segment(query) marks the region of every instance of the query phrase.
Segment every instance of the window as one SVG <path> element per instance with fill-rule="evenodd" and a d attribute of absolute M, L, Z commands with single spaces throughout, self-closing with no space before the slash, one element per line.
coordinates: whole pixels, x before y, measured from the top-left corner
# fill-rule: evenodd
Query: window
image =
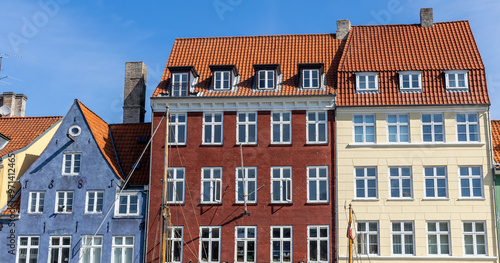
<path fill-rule="evenodd" d="M 50 236 L 49 255 L 49 262 L 52 263 L 61 263 L 70 262 L 71 239 L 71 237 L 69 236 L 52 236 L 51 238 Z"/>
<path fill-rule="evenodd" d="M 223 114 L 221 113 L 204 113 L 203 130 L 203 144 L 222 144 L 223 132 L 222 128 L 223 126 Z"/>
<path fill-rule="evenodd" d="M 257 144 L 257 113 L 238 113 L 237 124 L 237 130 L 238 138 L 237 143 L 248 144 Z"/>
<path fill-rule="evenodd" d="M 440 222 L 427 222 L 428 251 L 428 255 L 451 255 L 450 250 L 450 242 L 449 223 L 446 221 L 442 221 Z"/>
<path fill-rule="evenodd" d="M 63 170 L 62 174 L 65 175 L 78 175 L 80 171 L 80 167 L 81 153 L 64 153 L 63 158 Z"/>
<path fill-rule="evenodd" d="M 271 129 L 272 139 L 271 143 L 276 144 L 287 144 L 291 143 L 291 112 L 273 112 L 271 115 Z"/>
<path fill-rule="evenodd" d="M 395 255 L 414 255 L 414 239 L 413 226 L 413 222 L 392 222 L 392 248 L 393 246 L 392 253 Z"/>
<path fill-rule="evenodd" d="M 329 228 L 326 224 L 326 226 L 308 226 L 308 262 L 312 262 L 323 263 L 329 262 Z"/>
<path fill-rule="evenodd" d="M 167 238 L 167 248 L 169 251 L 171 263 L 181 263 L 182 261 L 183 239 L 183 227 L 181 226 L 170 226 L 166 232 Z"/>
<path fill-rule="evenodd" d="M 117 193 L 118 199 L 118 203 L 115 207 L 115 215 L 122 216 L 130 216 L 139 215 L 139 210 L 138 208 L 139 204 L 138 197 L 138 193 L 136 192 L 123 192 L 118 194 Z"/>
<path fill-rule="evenodd" d="M 228 90 L 231 88 L 230 85 L 230 75 L 231 75 L 229 71 L 215 71 L 214 74 L 214 90 Z"/>
<path fill-rule="evenodd" d="M 221 240 L 220 235 L 220 227 L 200 227 L 200 262 L 220 262 L 220 244 Z"/>
<path fill-rule="evenodd" d="M 447 89 L 451 89 L 460 90 L 468 89 L 468 80 L 467 71 L 447 71 L 446 73 L 445 71 L 446 87 Z"/>
<path fill-rule="evenodd" d="M 448 198 L 447 187 L 447 174 L 446 167 L 442 166 L 443 167 L 424 167 L 425 191 L 425 198 Z"/>
<path fill-rule="evenodd" d="M 189 81 L 188 73 L 173 73 L 172 75 L 172 79 L 171 96 L 175 97 L 180 96 L 186 96 L 188 95 Z"/>
<path fill-rule="evenodd" d="M 237 176 L 236 181 L 237 196 L 236 203 L 243 203 L 246 199 L 246 202 L 255 203 L 257 202 L 256 197 L 257 171 L 255 167 L 243 167 L 244 173 L 242 173 L 241 167 L 237 167 L 236 172 Z M 244 179 L 243 177 L 244 174 Z"/>
<path fill-rule="evenodd" d="M 275 71 L 273 70 L 259 70 L 258 73 L 258 88 L 261 89 L 274 89 L 275 83 Z"/>
<path fill-rule="evenodd" d="M 175 113 L 170 115 L 169 130 L 169 144 L 181 145 L 185 145 L 186 143 L 187 118 L 186 114 L 184 113 Z"/>
<path fill-rule="evenodd" d="M 387 115 L 388 134 L 388 138 L 389 142 L 409 142 L 409 119 L 408 115 L 404 114 L 397 114 L 395 115 Z"/>
<path fill-rule="evenodd" d="M 81 253 L 81 262 L 84 263 L 101 263 L 102 247 L 102 236 L 83 235 L 85 236 L 82 236 Z"/>
<path fill-rule="evenodd" d="M 104 192 L 102 191 L 88 191 L 86 197 L 87 200 L 86 205 L 86 213 L 101 213 L 103 208 L 103 198 Z"/>
<path fill-rule="evenodd" d="M 58 191 L 56 195 L 57 200 L 56 201 L 55 213 L 70 213 L 72 212 L 73 198 L 73 192 L 67 191 Z"/>
<path fill-rule="evenodd" d="M 172 167 L 168 169 L 167 188 L 167 202 L 172 204 L 173 203 L 184 203 L 185 177 L 185 168 L 177 167 Z"/>
<path fill-rule="evenodd" d="M 292 167 L 271 167 L 271 182 L 272 186 L 271 191 L 271 197 L 272 195 L 271 201 L 274 203 L 292 203 Z"/>
<path fill-rule="evenodd" d="M 478 118 L 478 114 L 456 114 L 457 130 L 458 141 L 463 142 L 479 142 L 479 131 Z"/>
<path fill-rule="evenodd" d="M 235 229 L 235 259 L 236 262 L 256 262 L 256 236 L 257 228 L 253 226 L 237 226 Z"/>
<path fill-rule="evenodd" d="M 356 198 L 361 199 L 377 199 L 377 172 L 375 167 L 360 167 L 355 169 L 355 180 L 356 194 Z"/>
<path fill-rule="evenodd" d="M 463 222 L 463 227 L 464 249 L 466 255 L 487 255 L 486 236 L 486 231 L 485 222 L 476 221 L 474 222 Z"/>
<path fill-rule="evenodd" d="M 353 117 L 354 129 L 354 141 L 357 143 L 374 143 L 375 141 L 375 115 L 354 115 Z"/>
<path fill-rule="evenodd" d="M 292 262 L 292 226 L 271 226 L 271 244 L 272 248 L 271 253 L 271 262 Z"/>
<path fill-rule="evenodd" d="M 308 88 L 312 89 L 313 88 L 319 88 L 320 79 L 319 74 L 319 70 L 317 69 L 304 69 L 303 71 L 302 69 L 303 78 L 302 87 L 307 89 Z"/>
<path fill-rule="evenodd" d="M 218 167 L 219 168 L 211 167 L 202 168 L 202 177 L 201 182 L 202 186 L 201 191 L 201 203 L 221 203 L 222 187 L 222 168 Z"/>
<path fill-rule="evenodd" d="M 356 88 L 357 92 L 377 92 L 378 90 L 378 73 L 357 73 L 356 76 Z"/>
<path fill-rule="evenodd" d="M 112 251 L 112 262 L 115 263 L 131 263 L 133 262 L 134 252 L 133 254 L 134 248 L 134 237 L 132 236 L 113 236 Z"/>
<path fill-rule="evenodd" d="M 311 166 L 307 167 L 308 181 L 307 180 L 308 188 L 308 202 L 328 202 L 328 166 Z"/>
<path fill-rule="evenodd" d="M 39 241 L 39 237 L 29 236 L 19 236 L 18 246 L 17 261 L 15 262 L 21 263 L 25 263 L 38 262 Z"/>
<path fill-rule="evenodd" d="M 378 255 L 379 251 L 379 232 L 378 221 L 358 221 L 357 224 L 357 234 L 356 238 L 357 246 L 357 250 L 359 254 L 368 255 Z"/>
<path fill-rule="evenodd" d="M 421 90 L 422 88 L 421 76 L 421 72 L 414 72 L 409 71 L 409 72 L 399 72 L 400 90 L 402 91 Z"/>
<path fill-rule="evenodd" d="M 413 198 L 412 191 L 412 184 L 411 167 L 389 167 L 390 179 L 390 198 Z"/>
<path fill-rule="evenodd" d="M 306 119 L 307 127 L 307 143 L 327 143 L 328 128 L 327 125 L 327 112 L 323 111 L 318 112 L 307 112 L 307 121 Z"/>
<path fill-rule="evenodd" d="M 444 128 L 443 115 L 441 114 L 422 114 L 422 127 L 423 141 L 426 142 L 444 142 Z"/>
<path fill-rule="evenodd" d="M 461 191 L 461 198 L 483 198 L 483 193 L 482 172 L 480 166 L 473 166 L 469 167 L 465 166 L 463 167 L 459 167 L 459 175 Z"/>
<path fill-rule="evenodd" d="M 29 199 L 30 199 L 29 202 L 30 206 L 29 207 L 28 213 L 42 213 L 44 210 L 44 202 L 45 192 L 30 192 Z"/>

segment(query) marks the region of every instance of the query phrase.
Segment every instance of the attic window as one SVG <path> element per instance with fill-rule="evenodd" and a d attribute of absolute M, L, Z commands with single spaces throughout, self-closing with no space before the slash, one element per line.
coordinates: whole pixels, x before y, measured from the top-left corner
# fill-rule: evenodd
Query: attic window
<path fill-rule="evenodd" d="M 176 66 L 174 67 L 168 67 L 168 68 L 172 74 L 171 79 L 170 92 L 170 96 L 175 97 L 188 96 L 191 91 L 191 88 L 194 88 L 199 77 L 195 70 L 193 66 Z"/>
<path fill-rule="evenodd" d="M 213 83 L 212 81 L 213 90 L 218 91 L 231 90 L 236 83 L 238 73 L 235 65 L 209 65 L 210 68 L 213 74 Z"/>
<path fill-rule="evenodd" d="M 148 140 L 148 136 L 139 136 L 137 141 L 139 142 L 137 143 L 146 143 Z"/>
<path fill-rule="evenodd" d="M 421 91 L 422 87 L 421 72 L 417 71 L 404 71 L 399 73 L 400 92 L 401 91 Z"/>
<path fill-rule="evenodd" d="M 254 67 L 256 71 L 256 75 L 257 81 L 256 80 L 257 87 L 258 89 L 263 90 L 272 90 L 276 88 L 277 84 L 277 76 L 280 74 L 279 69 L 279 65 L 277 64 L 267 64 L 263 65 L 254 65 Z"/>
<path fill-rule="evenodd" d="M 319 64 L 298 64 L 299 69 L 300 73 L 300 87 L 304 88 L 305 89 L 317 89 L 321 87 L 322 80 L 322 76 L 324 71 L 324 67 L 322 63 L 317 63 Z"/>
<path fill-rule="evenodd" d="M 78 125 L 74 125 L 69 128 L 68 132 L 70 135 L 75 137 L 80 135 L 81 133 L 81 129 Z"/>
<path fill-rule="evenodd" d="M 467 70 L 454 70 L 450 71 L 445 71 L 445 75 L 446 89 L 449 90 L 468 90 L 468 74 Z"/>
<path fill-rule="evenodd" d="M 362 72 L 360 73 L 356 73 L 356 91 L 359 92 L 378 92 L 378 73 L 374 72 Z"/>

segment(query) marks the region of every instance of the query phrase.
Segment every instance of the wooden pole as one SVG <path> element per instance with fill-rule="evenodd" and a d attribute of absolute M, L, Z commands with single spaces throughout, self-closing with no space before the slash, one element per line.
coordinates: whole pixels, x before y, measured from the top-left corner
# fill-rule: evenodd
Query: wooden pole
<path fill-rule="evenodd" d="M 349 245 L 349 263 L 352 263 L 353 258 L 352 251 L 353 243 L 353 239 L 351 239 L 350 234 L 351 233 L 348 233 Z M 349 204 L 349 223 L 350 227 L 349 230 L 350 232 L 350 228 L 354 227 L 352 224 L 353 220 L 352 222 L 352 204 Z"/>
<path fill-rule="evenodd" d="M 162 263 L 170 262 L 169 257 L 170 257 L 169 248 L 167 246 L 167 231 L 169 231 L 170 219 L 170 211 L 167 205 L 168 201 L 168 169 L 169 165 L 168 160 L 169 160 L 168 155 L 169 149 L 168 145 L 169 139 L 169 122 L 170 118 L 169 113 L 169 108 L 167 105 L 166 114 L 166 131 L 165 136 L 164 159 L 164 163 L 163 186 L 162 209 L 162 238 L 161 242 L 162 254 Z"/>

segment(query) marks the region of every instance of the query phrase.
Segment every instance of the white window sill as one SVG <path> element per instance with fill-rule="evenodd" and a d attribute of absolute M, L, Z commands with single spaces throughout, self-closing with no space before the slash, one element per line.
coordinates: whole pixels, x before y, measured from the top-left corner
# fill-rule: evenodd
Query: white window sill
<path fill-rule="evenodd" d="M 456 200 L 463 201 L 483 201 L 487 199 L 483 197 L 461 197 Z"/>
<path fill-rule="evenodd" d="M 357 89 L 356 92 L 356 94 L 368 94 L 379 93 L 379 90 L 377 89 L 369 90 L 365 90 Z"/>
<path fill-rule="evenodd" d="M 439 198 L 429 197 L 425 197 L 427 198 L 422 198 L 422 201 L 449 201 L 450 199 L 448 197 L 444 198 L 446 197 Z"/>
<path fill-rule="evenodd" d="M 355 198 L 351 201 L 380 201 L 380 199 L 378 198 Z"/>
<path fill-rule="evenodd" d="M 204 201 L 206 202 L 200 202 L 200 205 L 220 205 L 223 203 L 221 202 L 210 202 Z"/>
<path fill-rule="evenodd" d="M 450 88 L 452 87 L 448 87 L 447 86 L 446 91 L 452 91 L 450 92 L 456 91 L 460 91 L 464 92 L 465 90 L 465 92 L 469 91 L 469 88 L 467 87 L 456 87 Z"/>
<path fill-rule="evenodd" d="M 398 198 L 390 197 L 392 198 L 388 198 L 387 201 L 414 201 L 414 200 L 413 196 L 412 198 Z"/>
<path fill-rule="evenodd" d="M 420 93 L 422 92 L 422 88 L 400 88 L 400 92 L 403 93 Z"/>
<path fill-rule="evenodd" d="M 459 147 L 468 146 L 472 147 L 479 146 L 483 146 L 486 144 L 483 142 L 431 142 L 411 143 L 401 142 L 399 143 L 350 143 L 346 146 L 351 147 L 409 147 L 413 146 L 417 147 L 422 146 L 447 147 Z"/>
<path fill-rule="evenodd" d="M 286 201 L 282 202 L 278 201 L 271 201 L 270 204 L 273 205 L 291 205 L 294 203 L 291 201 Z"/>

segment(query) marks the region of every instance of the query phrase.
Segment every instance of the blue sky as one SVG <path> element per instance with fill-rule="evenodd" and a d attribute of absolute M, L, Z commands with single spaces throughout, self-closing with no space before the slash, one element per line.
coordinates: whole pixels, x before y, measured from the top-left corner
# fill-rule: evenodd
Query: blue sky
<path fill-rule="evenodd" d="M 0 2 L 0 53 L 13 54 L 23 57 L 4 57 L 0 77 L 4 75 L 10 76 L 0 81 L 0 92 L 10 91 L 27 94 L 28 98 L 26 116 L 65 115 L 76 97 L 109 123 L 121 123 L 125 61 L 144 61 L 148 68 L 147 97 L 151 95 L 159 82 L 175 38 L 194 37 L 323 33 L 335 33 L 337 19 L 349 19 L 353 25 L 382 24 L 419 24 L 419 12 L 421 7 L 433 7 L 435 22 L 469 20 L 486 68 L 493 118 L 500 119 L 500 54 L 497 50 L 500 37 L 500 0 L 443 1 L 413 0 L 354 1 L 236 0 L 167 1 L 93 0 L 84 1 L 68 0 L 43 0 L 37 1 L 17 0 Z M 150 121 L 150 109 L 148 100 L 146 119 Z"/>

